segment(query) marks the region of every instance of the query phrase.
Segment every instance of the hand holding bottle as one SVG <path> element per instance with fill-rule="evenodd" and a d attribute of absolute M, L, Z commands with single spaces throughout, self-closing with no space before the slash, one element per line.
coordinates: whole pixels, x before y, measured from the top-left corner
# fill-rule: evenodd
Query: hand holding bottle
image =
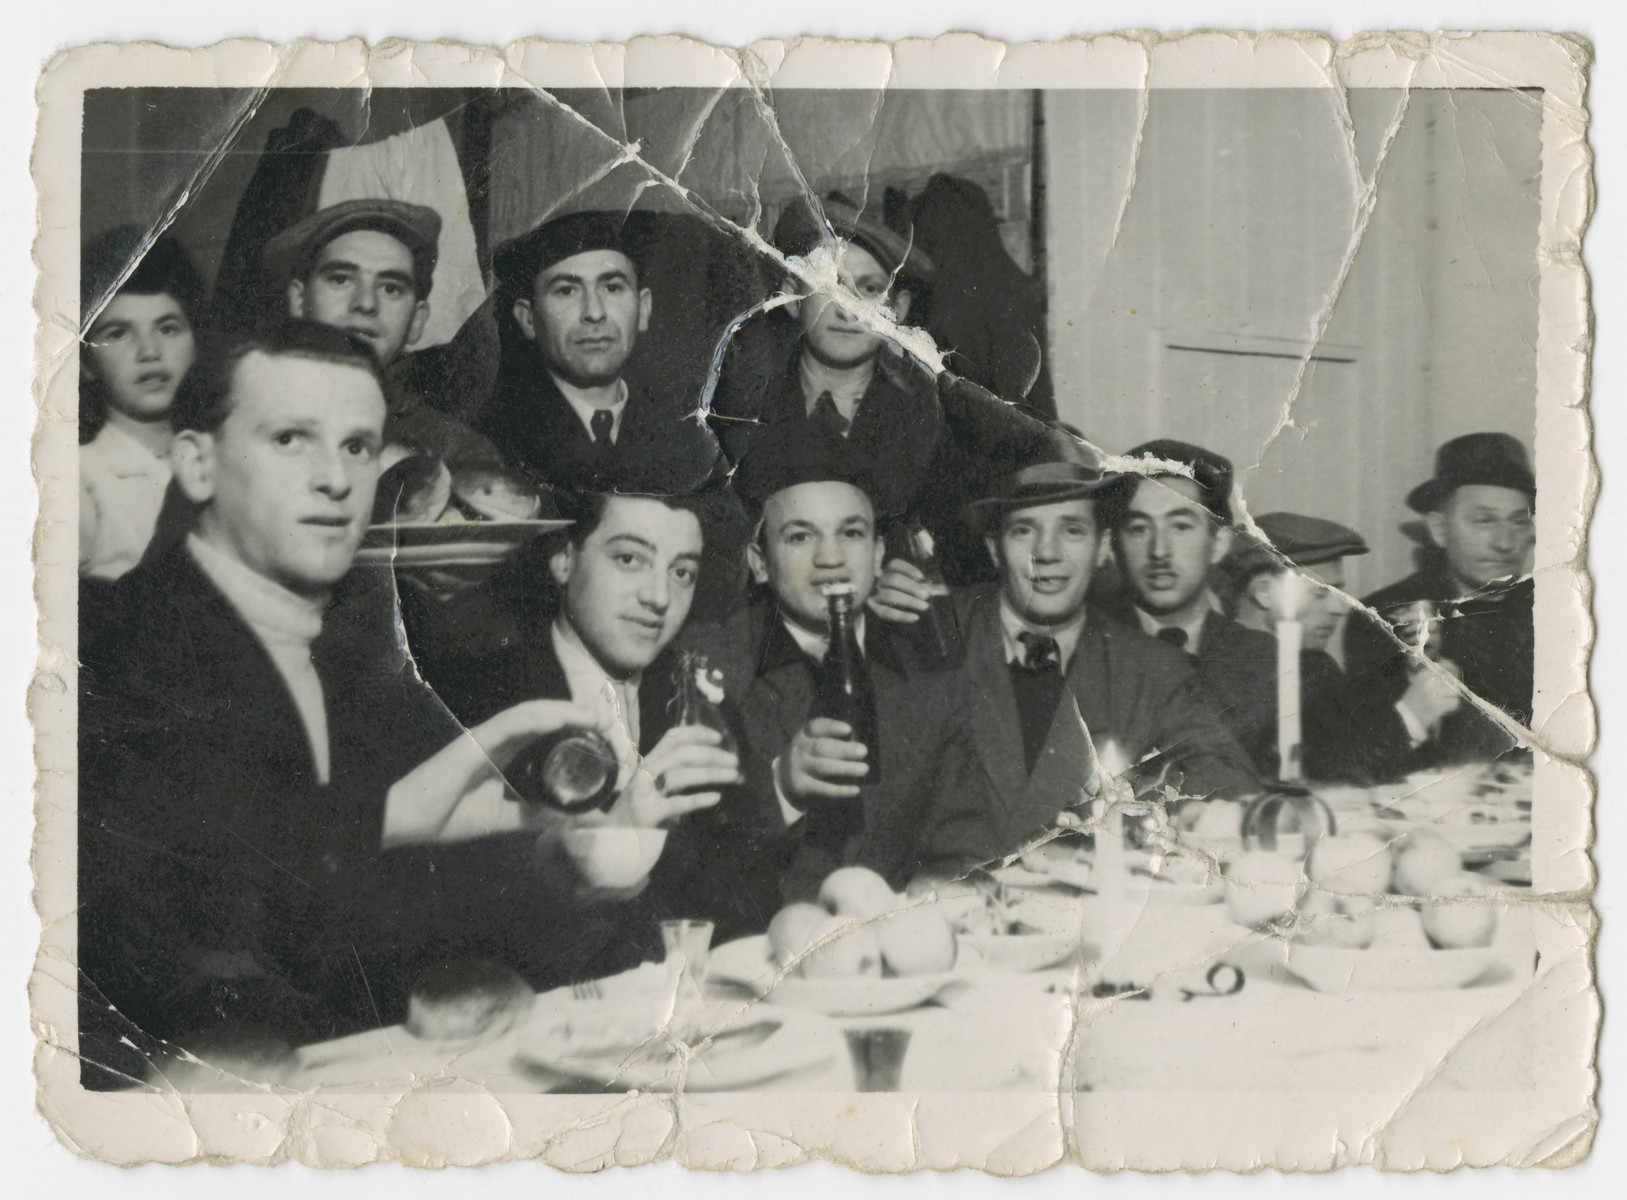
<path fill-rule="evenodd" d="M 775 782 L 788 801 L 800 808 L 813 807 L 823 801 L 846 801 L 860 796 L 860 784 L 869 773 L 868 747 L 853 740 L 853 728 L 845 722 L 825 717 L 814 717 L 797 732 L 786 751 L 774 764 Z"/>

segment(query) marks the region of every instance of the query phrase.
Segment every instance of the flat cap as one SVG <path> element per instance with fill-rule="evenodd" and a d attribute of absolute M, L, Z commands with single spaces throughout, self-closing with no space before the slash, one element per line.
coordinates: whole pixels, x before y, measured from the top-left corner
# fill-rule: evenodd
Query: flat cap
<path fill-rule="evenodd" d="M 319 251 L 337 237 L 358 230 L 374 230 L 395 237 L 412 253 L 415 289 L 420 298 L 429 295 L 438 254 L 438 242 L 442 223 L 439 214 L 432 208 L 389 199 L 366 198 L 341 202 L 319 210 L 272 237 L 263 248 L 263 260 L 266 268 L 283 281 L 304 274 Z"/>
<path fill-rule="evenodd" d="M 500 286 L 514 295 L 529 295 L 539 273 L 556 264 L 577 255 L 597 250 L 608 250 L 623 254 L 639 268 L 639 257 L 628 235 L 626 218 L 621 214 L 598 211 L 581 211 L 553 219 L 499 247 L 494 256 L 493 268 Z"/>
<path fill-rule="evenodd" d="M 1256 523 L 1270 545 L 1251 537 L 1240 537 L 1222 565 L 1224 570 L 1240 583 L 1260 571 L 1280 569 L 1284 560 L 1297 567 L 1308 568 L 1340 559 L 1369 553 L 1369 547 L 1358 532 L 1333 521 L 1291 513 L 1278 512 L 1261 516 Z"/>
<path fill-rule="evenodd" d="M 869 211 L 860 208 L 840 193 L 833 193 L 822 201 L 817 213 L 810 199 L 804 198 L 792 202 L 776 223 L 772 237 L 774 247 L 789 257 L 805 257 L 827 240 L 826 226 L 837 237 L 861 246 L 874 256 L 884 269 L 905 279 L 930 284 L 934 271 L 933 263 L 924 251 L 913 244 L 913 230 L 909 227 L 895 228 Z"/>
<path fill-rule="evenodd" d="M 1189 467 L 1198 489 L 1198 502 L 1216 519 L 1226 524 L 1232 521 L 1231 499 L 1233 466 L 1228 459 L 1202 447 L 1172 439 L 1156 439 L 1142 444 L 1128 451 L 1124 457 L 1172 461 Z M 1167 477 L 1176 473 L 1167 471 L 1153 471 L 1149 473 L 1127 472 L 1115 476 L 1102 494 L 1104 525 L 1113 529 L 1120 524 L 1141 479 Z"/>

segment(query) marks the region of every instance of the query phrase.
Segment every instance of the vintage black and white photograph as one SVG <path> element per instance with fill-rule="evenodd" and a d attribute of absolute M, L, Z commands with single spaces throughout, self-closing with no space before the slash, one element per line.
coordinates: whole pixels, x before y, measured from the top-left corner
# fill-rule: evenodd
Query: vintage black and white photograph
<path fill-rule="evenodd" d="M 875 1103 L 871 1168 L 1246 1165 L 1260 1143 L 1319 1165 L 1525 1162 L 1583 1154 L 1591 1134 L 1586 615 L 1578 574 L 1590 465 L 1580 409 L 1583 286 L 1553 247 L 1581 237 L 1580 51 L 1561 39 L 1514 35 L 1356 64 L 1269 71 L 1184 42 L 1155 87 L 1080 44 L 1077 67 L 952 87 L 977 41 L 924 47 L 903 84 L 851 46 L 691 70 L 678 42 L 662 68 L 592 79 L 511 50 L 500 83 L 445 86 L 435 72 L 255 83 L 252 61 L 191 81 L 151 64 L 105 75 L 89 51 L 58 78 L 74 222 L 41 243 L 57 285 L 47 419 L 63 472 L 44 488 L 60 554 L 40 559 L 75 676 L 35 717 L 57 716 L 57 831 L 34 1004 L 57 1006 L 37 1067 L 80 1146 L 121 1162 L 198 1153 L 99 1124 L 206 1103 L 264 1114 L 262 1134 L 220 1133 L 226 1155 L 358 1163 L 464 1137 L 479 1158 L 540 1154 L 567 1111 L 646 1131 L 650 1152 L 728 1166 L 743 1152 L 694 1131 L 732 1122 L 807 1156 L 794 1114 Z M 1207 1124 L 1148 1143 L 1144 1117 L 1190 1105 Z M 437 1097 L 468 1102 L 439 1127 Z"/>

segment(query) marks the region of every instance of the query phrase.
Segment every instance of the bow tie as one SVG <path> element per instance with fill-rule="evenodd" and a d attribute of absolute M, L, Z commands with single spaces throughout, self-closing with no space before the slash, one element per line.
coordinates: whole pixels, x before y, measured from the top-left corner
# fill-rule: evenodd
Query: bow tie
<path fill-rule="evenodd" d="M 1179 627 L 1163 627 L 1158 631 L 1157 636 L 1160 640 L 1179 649 L 1185 650 L 1189 639 L 1187 631 Z"/>
<path fill-rule="evenodd" d="M 1021 665 L 1027 670 L 1037 674 L 1060 673 L 1060 648 L 1056 639 L 1048 635 L 1025 631 L 1017 633 L 1017 640 L 1022 644 L 1024 651 Z"/>

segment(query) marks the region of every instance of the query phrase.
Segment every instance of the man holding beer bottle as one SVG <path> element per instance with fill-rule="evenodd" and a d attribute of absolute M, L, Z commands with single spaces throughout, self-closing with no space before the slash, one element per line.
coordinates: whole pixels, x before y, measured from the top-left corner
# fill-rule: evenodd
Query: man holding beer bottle
<path fill-rule="evenodd" d="M 884 551 L 873 484 L 863 460 L 851 448 L 799 429 L 795 435 L 764 431 L 735 481 L 742 495 L 761 515 L 747 560 L 760 597 L 725 623 L 685 633 L 724 671 L 726 690 L 738 707 L 746 788 L 720 806 L 738 868 L 738 883 L 716 897 L 733 908 L 715 919 L 760 927 L 785 900 L 812 899 L 825 875 L 843 865 L 866 865 L 900 888 L 922 867 L 918 833 L 935 798 L 946 793 L 973 807 L 988 800 L 985 782 L 972 761 L 960 675 L 922 664 L 899 628 L 866 618 L 864 606 L 874 587 Z"/>

